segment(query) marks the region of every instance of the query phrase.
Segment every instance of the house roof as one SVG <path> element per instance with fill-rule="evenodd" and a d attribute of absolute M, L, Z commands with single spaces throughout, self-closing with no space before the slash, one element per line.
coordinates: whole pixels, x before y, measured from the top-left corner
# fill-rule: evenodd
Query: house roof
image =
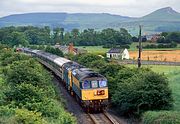
<path fill-rule="evenodd" d="M 106 53 L 120 53 L 124 50 L 117 48 L 113 48 L 111 49 Z"/>

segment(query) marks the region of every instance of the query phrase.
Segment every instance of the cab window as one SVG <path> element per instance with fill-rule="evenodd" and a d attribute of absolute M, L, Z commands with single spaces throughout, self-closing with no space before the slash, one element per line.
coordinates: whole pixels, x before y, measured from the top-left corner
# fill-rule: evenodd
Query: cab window
<path fill-rule="evenodd" d="M 106 87 L 107 85 L 107 81 L 101 80 L 99 82 L 99 87 Z"/>
<path fill-rule="evenodd" d="M 91 81 L 91 84 L 92 88 L 97 88 L 98 86 L 98 81 Z"/>
<path fill-rule="evenodd" d="M 85 89 L 89 89 L 90 87 L 90 82 L 86 80 L 82 83 L 82 88 Z"/>

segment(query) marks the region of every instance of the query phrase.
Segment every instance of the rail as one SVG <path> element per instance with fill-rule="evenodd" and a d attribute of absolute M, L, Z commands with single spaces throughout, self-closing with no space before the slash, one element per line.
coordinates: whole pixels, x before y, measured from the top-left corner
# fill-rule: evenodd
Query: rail
<path fill-rule="evenodd" d="M 170 62 L 156 61 L 150 61 L 142 60 L 141 63 L 143 65 L 167 65 L 176 66 L 180 66 L 180 62 Z M 122 64 L 137 64 L 137 61 L 135 60 L 117 60 L 117 63 Z"/>
<path fill-rule="evenodd" d="M 106 112 L 102 112 L 104 113 L 89 114 L 91 113 L 88 114 L 93 122 L 95 124 L 119 124 L 111 115 Z"/>

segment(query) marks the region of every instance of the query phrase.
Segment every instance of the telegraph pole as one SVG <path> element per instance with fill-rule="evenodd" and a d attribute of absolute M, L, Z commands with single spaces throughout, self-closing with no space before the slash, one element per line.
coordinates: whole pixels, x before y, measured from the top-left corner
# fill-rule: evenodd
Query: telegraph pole
<path fill-rule="evenodd" d="M 139 25 L 139 50 L 138 63 L 138 68 L 142 67 L 141 66 L 141 57 L 142 47 L 141 42 L 142 44 L 142 35 L 141 37 L 142 29 L 142 25 Z"/>

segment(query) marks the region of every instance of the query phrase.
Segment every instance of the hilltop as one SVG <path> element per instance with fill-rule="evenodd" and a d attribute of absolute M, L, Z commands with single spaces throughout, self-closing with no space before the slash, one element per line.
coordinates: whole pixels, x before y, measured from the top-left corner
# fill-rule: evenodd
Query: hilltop
<path fill-rule="evenodd" d="M 70 30 L 74 28 L 84 29 L 87 28 L 93 28 L 99 30 L 110 27 L 111 28 L 117 28 L 115 29 L 122 27 L 126 28 L 133 34 L 135 34 L 138 28 L 139 23 L 140 24 L 144 25 L 144 31 L 147 32 L 151 32 L 172 31 L 180 31 L 180 13 L 177 12 L 170 7 L 165 7 L 167 8 L 162 8 L 151 13 L 145 16 L 138 18 L 134 18 L 126 16 L 115 15 L 106 13 L 76 13 L 72 14 L 68 13 L 33 13 L 19 14 L 11 15 L 0 18 L 0 27 L 11 26 L 25 26 L 29 25 L 36 26 L 44 26 L 57 27 L 57 26 L 66 28 L 64 29 L 66 30 Z"/>

